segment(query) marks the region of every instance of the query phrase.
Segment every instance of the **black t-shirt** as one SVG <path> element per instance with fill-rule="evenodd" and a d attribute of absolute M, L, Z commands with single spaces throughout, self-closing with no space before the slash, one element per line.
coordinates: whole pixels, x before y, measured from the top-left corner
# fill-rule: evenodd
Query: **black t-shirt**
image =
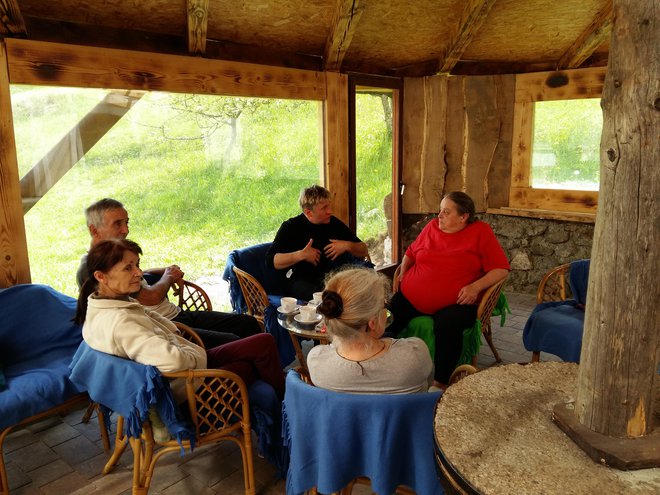
<path fill-rule="evenodd" d="M 324 248 L 330 243 L 330 239 L 344 240 L 354 242 L 361 242 L 359 238 L 341 221 L 332 215 L 329 224 L 312 224 L 303 213 L 287 220 L 281 225 L 267 254 L 267 263 L 269 267 L 274 268 L 274 255 L 280 253 L 290 253 L 304 248 L 310 239 L 314 239 L 312 246 L 321 252 L 320 263 L 316 266 L 306 261 L 298 262 L 285 270 L 292 269 L 292 278 L 301 278 L 311 281 L 321 280 L 326 274 L 334 269 L 351 261 L 352 257 L 349 253 L 344 253 L 333 261 L 325 255 Z"/>

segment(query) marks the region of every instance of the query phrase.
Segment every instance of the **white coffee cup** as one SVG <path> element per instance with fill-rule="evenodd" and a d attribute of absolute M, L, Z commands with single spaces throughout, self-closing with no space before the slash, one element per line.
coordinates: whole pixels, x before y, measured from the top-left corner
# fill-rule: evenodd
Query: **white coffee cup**
<path fill-rule="evenodd" d="M 282 309 L 286 312 L 290 312 L 294 310 L 296 306 L 297 302 L 297 299 L 293 297 L 282 297 L 281 299 L 281 303 Z"/>
<path fill-rule="evenodd" d="M 307 306 L 303 306 L 300 308 L 300 312 L 301 318 L 303 321 L 311 321 L 315 319 L 317 314 L 315 306 L 311 306 L 309 305 Z"/>
<path fill-rule="evenodd" d="M 322 296 L 323 292 L 314 292 L 313 295 L 313 302 L 318 305 L 319 304 L 320 304 L 322 300 Z"/>

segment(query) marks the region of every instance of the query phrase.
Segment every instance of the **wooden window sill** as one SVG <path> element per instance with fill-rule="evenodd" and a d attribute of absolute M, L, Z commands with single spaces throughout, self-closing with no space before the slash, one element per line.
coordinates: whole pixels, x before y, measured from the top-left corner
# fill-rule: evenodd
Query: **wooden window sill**
<path fill-rule="evenodd" d="M 506 207 L 502 207 L 500 208 L 488 208 L 485 212 L 490 214 L 542 219 L 546 219 L 568 221 L 584 223 L 595 223 L 596 215 L 592 213 L 584 213 L 539 209 L 526 209 Z"/>

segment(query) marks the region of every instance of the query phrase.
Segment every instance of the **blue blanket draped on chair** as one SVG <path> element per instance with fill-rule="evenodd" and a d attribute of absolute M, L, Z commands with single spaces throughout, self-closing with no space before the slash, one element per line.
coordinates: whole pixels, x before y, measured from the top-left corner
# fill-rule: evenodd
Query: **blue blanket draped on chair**
<path fill-rule="evenodd" d="M 70 379 L 75 383 L 87 389 L 90 397 L 104 408 L 104 413 L 115 412 L 124 417 L 124 433 L 130 437 L 139 437 L 142 431 L 142 423 L 147 419 L 150 406 L 154 408 L 172 435 L 180 443 L 184 440 L 190 440 L 194 445 L 194 432 L 189 424 L 183 420 L 174 401 L 168 382 L 155 367 L 142 364 L 92 349 L 86 343 L 82 342 L 71 363 Z"/>
<path fill-rule="evenodd" d="M 270 303 L 265 312 L 265 319 L 264 324 L 266 331 L 275 337 L 282 367 L 288 366 L 295 358 L 295 352 L 287 330 L 280 325 L 277 320 L 277 308 L 280 304 L 280 298 L 287 295 L 284 286 L 284 277 L 287 270 L 276 270 L 266 265 L 266 255 L 272 243 L 268 242 L 233 250 L 229 253 L 227 263 L 222 277 L 229 285 L 230 302 L 234 311 L 241 313 L 247 312 L 247 306 L 237 278 L 233 270 L 234 265 L 248 273 L 258 280 L 267 294 Z M 373 268 L 373 264 L 350 255 L 351 264 Z"/>
<path fill-rule="evenodd" d="M 579 260 L 571 263 L 569 274 L 569 283 L 574 298 L 563 301 L 551 301 L 538 304 L 531 313 L 525 325 L 523 332 L 523 343 L 528 351 L 540 351 L 556 355 L 566 362 L 580 362 L 585 312 L 584 307 L 586 300 L 589 270 L 589 260 Z"/>
<path fill-rule="evenodd" d="M 437 477 L 434 456 L 434 436 L 433 429 L 435 404 L 442 393 L 424 393 L 405 395 L 369 395 L 338 393 L 305 384 L 296 372 L 292 371 L 287 375 L 285 400 L 283 406 L 283 435 L 290 454 L 290 462 L 287 478 L 287 494 L 299 494 L 315 486 L 321 494 L 338 491 L 356 477 L 365 476 L 370 478 L 373 491 L 380 494 L 393 494 L 396 486 L 405 485 L 424 495 L 436 495 L 444 493 Z"/>
<path fill-rule="evenodd" d="M 115 412 L 124 417 L 124 433 L 131 437 L 138 437 L 142 431 L 142 424 L 148 416 L 149 408 L 153 406 L 172 436 L 180 443 L 184 440 L 190 440 L 194 449 L 194 432 L 190 423 L 184 419 L 173 398 L 168 381 L 155 367 L 146 365 L 91 349 L 86 343 L 82 342 L 71 363 L 71 380 L 87 389 L 91 398 L 102 406 L 105 415 Z M 259 379 L 248 387 L 252 428 L 257 434 L 258 448 L 265 458 L 277 468 L 280 476 L 284 477 L 288 464 L 288 456 L 281 444 L 281 404 L 273 388 Z"/>

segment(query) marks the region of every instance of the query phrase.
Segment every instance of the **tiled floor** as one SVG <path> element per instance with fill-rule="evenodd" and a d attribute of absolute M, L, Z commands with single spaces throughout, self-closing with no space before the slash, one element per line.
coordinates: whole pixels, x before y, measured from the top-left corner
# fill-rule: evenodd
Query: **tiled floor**
<path fill-rule="evenodd" d="M 106 476 L 100 474 L 108 456 L 102 449 L 98 425 L 93 419 L 88 425 L 80 422 L 84 410 L 77 410 L 61 419 L 50 419 L 12 433 L 5 442 L 5 456 L 12 495 L 99 494 L 107 495 L 130 494 L 132 458 L 129 448 L 117 468 Z M 230 443 L 225 442 L 217 446 L 197 450 L 180 458 L 176 453 L 170 454 L 158 463 L 149 493 L 153 495 L 206 494 L 243 494 L 242 466 L 239 450 Z M 512 311 L 507 317 L 505 327 L 499 327 L 499 317 L 493 318 L 493 335 L 495 344 L 505 364 L 529 361 L 531 355 L 522 347 L 522 330 L 528 316 L 535 304 L 535 296 L 509 293 L 507 297 Z M 258 494 L 285 494 L 284 480 L 278 480 L 273 467 L 255 455 L 255 476 Z M 478 367 L 483 368 L 496 364 L 490 348 L 484 343 L 478 359 Z M 354 494 L 371 493 L 366 487 L 356 487 Z M 542 355 L 542 360 L 558 359 L 553 356 Z"/>

